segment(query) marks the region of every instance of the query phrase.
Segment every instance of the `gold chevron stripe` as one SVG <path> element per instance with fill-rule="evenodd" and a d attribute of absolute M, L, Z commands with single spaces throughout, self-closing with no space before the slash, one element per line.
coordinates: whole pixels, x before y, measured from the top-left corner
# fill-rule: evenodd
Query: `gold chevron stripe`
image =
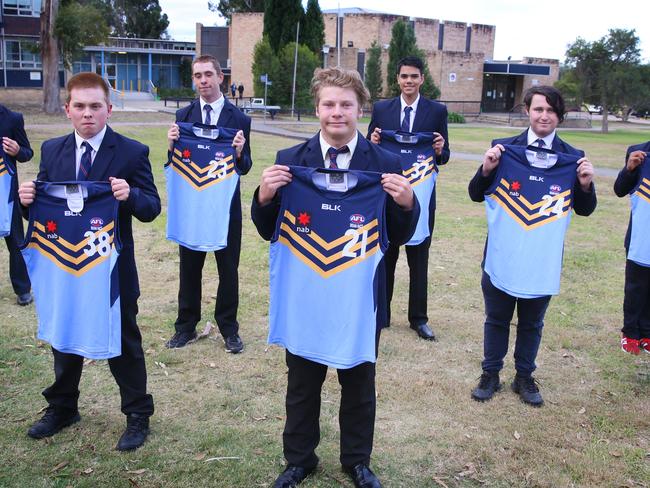
<path fill-rule="evenodd" d="M 506 204 L 497 197 L 493 195 L 489 196 L 494 199 L 517 223 L 526 230 L 532 230 L 543 225 L 547 224 L 560 219 L 568 215 L 569 209 L 565 210 L 559 215 L 553 213 L 545 218 L 533 224 L 529 224 L 522 220 L 519 215 L 515 214 Z"/>
<path fill-rule="evenodd" d="M 636 192 L 636 193 L 639 197 L 643 199 L 647 202 L 650 203 L 650 196 L 647 195 L 639 191 Z"/>
<path fill-rule="evenodd" d="M 414 182 L 412 180 L 408 180 L 411 185 L 411 187 L 414 187 L 422 183 L 430 178 L 431 178 L 434 173 L 434 171 L 432 171 L 420 179 Z"/>
<path fill-rule="evenodd" d="M 541 207 L 546 201 L 542 200 L 532 205 L 524 196 L 520 195 L 519 200 L 531 210 Z M 573 190 L 569 189 L 557 195 L 552 196 L 552 200 L 556 200 L 561 197 L 565 197 L 569 195 Z M 508 182 L 503 178 L 500 182 L 505 188 L 508 192 L 510 187 Z"/>
<path fill-rule="evenodd" d="M 209 165 L 203 168 L 197 165 L 194 161 L 190 160 L 190 165 L 194 171 L 192 171 L 196 174 L 202 174 L 206 173 L 211 170 L 212 165 Z M 180 157 L 172 157 L 172 161 L 177 164 L 187 167 Z M 233 155 L 230 155 L 218 161 L 227 163 L 233 159 Z M 231 167 L 235 163 L 229 163 L 231 164 L 227 167 Z"/>
<path fill-rule="evenodd" d="M 200 182 L 207 180 L 215 179 L 208 175 L 203 176 L 199 176 L 199 174 L 207 173 L 211 170 L 212 166 L 210 165 L 202 169 L 197 166 L 192 162 L 191 163 L 192 168 L 188 167 L 185 163 L 176 158 L 172 158 L 175 165 L 184 169 L 191 174 Z M 226 172 L 230 172 L 234 168 L 234 163 L 230 163 L 225 168 Z M 227 162 L 233 157 L 228 157 L 221 161 Z"/>
<path fill-rule="evenodd" d="M 237 173 L 233 171 L 227 174 L 227 176 L 221 179 L 217 178 L 208 178 L 210 182 L 199 186 L 190 178 L 183 172 L 179 170 L 172 164 L 172 169 L 178 174 L 185 179 L 186 182 L 191 185 L 194 189 L 198 191 L 202 191 L 216 184 L 223 182 L 229 178 L 233 177 Z"/>
<path fill-rule="evenodd" d="M 298 243 L 312 255 L 324 264 L 328 265 L 336 261 L 345 257 L 342 250 L 328 257 L 323 255 L 303 238 L 291 229 L 286 223 L 282 223 L 280 228 L 286 232 L 292 239 Z M 371 243 L 375 242 L 378 238 L 378 232 L 373 233 L 368 235 L 367 242 L 367 247 Z M 351 252 L 355 252 L 361 248 L 362 242 L 361 238 L 359 238 L 358 242 L 348 250 Z M 344 236 L 344 242 L 351 240 L 353 236 Z"/>
<path fill-rule="evenodd" d="M 530 214 L 515 201 L 504 189 L 499 187 L 496 191 L 496 193 L 490 196 L 496 200 L 504 200 L 508 202 L 519 211 L 524 218 L 529 221 L 537 219 L 541 216 L 539 213 L 534 213 Z M 563 208 L 570 206 L 571 202 L 571 199 L 566 199 L 564 203 Z M 550 201 L 556 201 L 559 200 L 553 197 Z M 498 193 L 501 197 L 497 197 Z M 535 207 L 539 207 L 536 204 Z M 552 206 L 552 204 L 548 207 Z"/>
<path fill-rule="evenodd" d="M 112 246 L 111 252 L 105 256 L 101 256 L 78 270 L 67 266 L 61 263 L 49 253 L 45 252 L 38 244 L 32 242 L 26 247 L 36 249 L 37 251 L 48 259 L 58 267 L 64 271 L 78 277 L 84 274 L 91 269 L 108 259 L 114 250 L 114 246 Z"/>
<path fill-rule="evenodd" d="M 0 167 L 0 176 L 2 176 L 6 174 L 8 174 L 8 172 L 4 166 L 2 167 Z"/>
<path fill-rule="evenodd" d="M 69 242 L 60 236 L 56 241 L 56 243 L 74 252 L 77 252 L 81 249 L 88 244 L 88 240 L 90 237 L 84 239 L 77 244 L 73 244 Z M 114 227 L 115 223 L 116 222 L 112 221 L 103 227 L 98 231 L 92 231 L 95 232 L 110 232 Z M 45 227 L 42 223 L 35 221 L 34 223 L 34 227 L 41 232 L 45 234 L 49 233 L 45 228 Z M 53 242 L 48 240 L 47 242 L 51 243 Z M 111 243 L 113 237 L 111 235 Z"/>
<path fill-rule="evenodd" d="M 378 245 L 366 252 L 365 256 L 354 258 L 338 266 L 327 271 L 324 271 L 300 252 L 300 251 L 293 246 L 290 241 L 283 236 L 282 236 L 277 240 L 287 246 L 290 251 L 299 259 L 322 277 L 324 278 L 328 278 L 333 275 L 345 270 L 374 255 L 379 249 Z"/>
<path fill-rule="evenodd" d="M 330 250 L 340 245 L 349 240 L 352 237 L 344 235 L 330 242 L 326 241 L 315 232 L 311 231 L 308 236 L 324 249 Z M 373 220 L 361 227 L 356 229 L 359 233 L 363 233 L 365 230 L 369 231 L 378 225 L 378 219 L 373 219 Z M 294 226 L 297 218 L 287 210 L 285 210 L 284 217 L 287 218 Z"/>
<path fill-rule="evenodd" d="M 73 264 L 78 265 L 84 261 L 88 259 L 94 259 L 95 255 L 89 256 L 85 253 L 80 254 L 78 257 L 74 257 L 66 253 L 58 248 L 54 243 L 37 233 L 33 233 L 32 238 L 42 244 L 40 247 L 45 251 L 45 247 L 49 248 L 56 254 L 67 261 Z M 113 240 L 113 234 L 109 238 L 109 242 L 112 246 Z"/>

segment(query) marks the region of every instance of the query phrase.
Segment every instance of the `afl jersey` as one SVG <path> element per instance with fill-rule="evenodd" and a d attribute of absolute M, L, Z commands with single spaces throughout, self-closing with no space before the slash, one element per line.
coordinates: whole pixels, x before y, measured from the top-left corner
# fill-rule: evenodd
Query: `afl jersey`
<path fill-rule="evenodd" d="M 408 179 L 420 204 L 421 211 L 415 232 L 406 245 L 416 245 L 421 243 L 430 236 L 429 219 L 429 209 L 431 199 L 438 173 L 433 146 L 434 136 L 432 132 L 426 133 L 411 133 L 396 131 L 382 130 L 380 146 L 401 157 L 402 175 Z"/>
<path fill-rule="evenodd" d="M 227 247 L 231 202 L 240 181 L 235 164 L 236 153 L 232 143 L 238 129 L 225 128 L 189 123 L 179 123 L 180 137 L 175 143 L 165 170 L 168 199 L 167 238 L 185 247 L 198 251 L 213 251 Z"/>
<path fill-rule="evenodd" d="M 650 165 L 647 161 L 642 164 L 640 168 L 639 182 L 630 194 L 631 214 L 631 229 L 630 240 L 627 258 L 642 266 L 650 266 Z"/>
<path fill-rule="evenodd" d="M 11 191 L 13 178 L 15 174 L 15 170 L 2 150 L 0 145 L 0 238 L 9 235 L 11 230 L 11 223 L 14 201 L 13 196 Z"/>
<path fill-rule="evenodd" d="M 38 338 L 48 342 L 59 351 L 96 359 L 110 358 L 121 355 L 121 327 L 118 272 L 116 264 L 120 246 L 118 231 L 118 202 L 113 196 L 110 183 L 98 182 L 79 182 L 51 183 L 36 181 L 36 199 L 29 207 L 29 224 L 25 240 L 21 249 L 32 285 L 38 318 Z"/>
<path fill-rule="evenodd" d="M 559 294 L 565 232 L 569 226 L 573 202 L 573 189 L 576 182 L 576 163 L 579 157 L 540 149 L 530 150 L 523 146 L 506 145 L 497 167 L 494 181 L 486 192 L 485 203 L 488 227 L 488 235 L 484 268 L 494 286 L 515 297 L 531 298 Z M 529 156 L 540 154 L 539 159 L 557 158 L 557 162 L 549 168 L 534 167 L 528 162 L 527 151 Z"/>
<path fill-rule="evenodd" d="M 344 369 L 353 367 L 363 362 L 376 362 L 375 341 L 377 326 L 377 301 L 386 297 L 378 297 L 377 271 L 388 244 L 385 222 L 386 193 L 382 190 L 380 173 L 360 171 L 330 170 L 291 166 L 292 182 L 281 189 L 281 206 L 270 248 L 270 327 L 268 343 L 282 345 L 295 355 L 332 367 Z"/>

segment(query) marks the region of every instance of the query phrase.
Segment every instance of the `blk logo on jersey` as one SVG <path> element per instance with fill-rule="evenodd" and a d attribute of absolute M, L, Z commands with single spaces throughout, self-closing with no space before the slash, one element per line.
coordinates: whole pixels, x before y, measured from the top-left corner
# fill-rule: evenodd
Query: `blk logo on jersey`
<path fill-rule="evenodd" d="M 192 154 L 186 149 L 182 152 L 175 148 L 171 160 L 172 169 L 197 191 L 202 191 L 211 186 L 222 182 L 236 174 L 233 155 L 225 156 L 224 152 L 216 151 L 215 158 L 209 161 L 201 162 L 192 160 L 189 155 L 186 159 L 185 154 Z"/>
<path fill-rule="evenodd" d="M 288 210 L 285 210 L 282 219 L 278 241 L 289 248 L 289 250 L 305 264 L 322 277 L 327 278 L 348 268 L 355 265 L 373 255 L 379 250 L 379 235 L 378 220 L 374 219 L 368 223 L 362 224 L 366 220 L 361 214 L 355 214 L 350 217 L 349 227 L 342 227 L 337 238 L 329 241 L 317 234 L 312 227 L 302 226 L 300 221 L 304 222 L 308 219 L 312 223 L 310 215 L 306 212 L 299 212 L 297 217 Z"/>
<path fill-rule="evenodd" d="M 509 216 L 525 229 L 530 230 L 567 216 L 571 208 L 572 200 L 572 189 L 554 194 L 543 194 L 540 198 L 536 197 L 534 202 L 528 200 L 520 182 L 516 180 L 509 182 L 502 178 L 495 191 L 488 196 L 495 200 L 497 204 L 503 208 Z M 530 199 L 533 194 L 532 184 L 527 186 L 531 186 L 526 190 Z M 560 189 L 559 185 L 552 185 Z"/>

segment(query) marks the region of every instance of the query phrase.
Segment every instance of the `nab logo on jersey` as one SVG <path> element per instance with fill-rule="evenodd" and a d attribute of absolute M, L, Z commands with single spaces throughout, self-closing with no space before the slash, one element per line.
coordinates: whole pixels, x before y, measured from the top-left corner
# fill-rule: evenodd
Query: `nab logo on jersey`
<path fill-rule="evenodd" d="M 322 203 L 321 208 L 323 210 L 331 211 L 335 211 L 340 212 L 341 210 L 341 206 L 339 205 L 330 204 L 326 203 Z"/>
<path fill-rule="evenodd" d="M 353 228 L 358 228 L 363 227 L 364 224 L 366 219 L 363 215 L 359 214 L 354 214 L 350 216 L 350 227 Z"/>
<path fill-rule="evenodd" d="M 530 181 L 543 182 L 544 182 L 544 177 L 540 176 L 530 175 L 529 178 Z"/>
<path fill-rule="evenodd" d="M 305 211 L 300 211 L 296 220 L 298 225 L 296 225 L 296 232 L 304 233 L 308 234 L 310 231 L 309 225 L 311 222 L 311 215 Z"/>
<path fill-rule="evenodd" d="M 510 190 L 509 194 L 512 196 L 516 196 L 516 197 L 520 196 L 519 191 L 521 189 L 521 185 L 519 181 L 515 180 L 510 185 Z"/>
<path fill-rule="evenodd" d="M 190 158 L 191 156 L 191 152 L 189 149 L 185 148 L 182 152 L 182 156 L 183 160 L 187 162 Z"/>
<path fill-rule="evenodd" d="M 58 239 L 59 237 L 57 233 L 56 232 L 58 228 L 56 221 L 50 220 L 48 220 L 45 227 L 48 239 Z"/>
<path fill-rule="evenodd" d="M 104 220 L 99 217 L 95 217 L 90 219 L 90 230 L 96 231 L 102 229 L 104 225 Z"/>

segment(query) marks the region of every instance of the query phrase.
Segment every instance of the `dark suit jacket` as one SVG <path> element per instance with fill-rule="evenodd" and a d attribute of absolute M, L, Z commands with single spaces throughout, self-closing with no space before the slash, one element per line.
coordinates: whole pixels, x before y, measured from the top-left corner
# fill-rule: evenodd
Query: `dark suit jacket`
<path fill-rule="evenodd" d="M 118 134 L 108 127 L 106 133 L 94 160 L 88 179 L 94 181 L 108 181 L 110 177 L 125 179 L 130 186 L 130 193 L 127 200 L 119 203 L 119 232 L 123 247 L 118 259 L 118 267 L 120 283 L 121 301 L 135 301 L 139 295 L 139 286 L 134 254 L 134 246 L 132 230 L 132 216 L 143 222 L 151 222 L 161 212 L 161 203 L 154 181 L 148 156 L 150 151 L 147 146 Z M 74 133 L 45 141 L 41 149 L 41 161 L 37 180 L 53 182 L 76 180 L 75 165 L 75 140 Z"/>
<path fill-rule="evenodd" d="M 33 152 L 24 129 L 24 122 L 22 114 L 10 110 L 4 106 L 0 104 L 0 145 L 2 137 L 8 137 L 16 141 L 20 147 L 19 151 L 15 157 L 5 154 L 6 158 L 13 167 L 14 171 L 16 168 L 16 161 L 21 162 L 29 161 L 33 156 Z M 12 178 L 12 193 L 17 191 L 18 183 L 17 177 Z"/>
<path fill-rule="evenodd" d="M 359 170 L 401 174 L 401 167 L 399 157 L 369 142 L 359 132 L 357 145 L 351 160 L 349 168 L 353 170 Z M 420 210 L 418 201 L 415 197 L 413 210 L 407 211 L 403 210 L 394 202 L 392 198 L 388 197 L 386 210 L 387 230 L 389 241 L 398 245 L 405 243 L 409 240 L 416 228 Z M 320 168 L 324 166 L 318 133 L 308 141 L 298 145 L 278 152 L 275 164 L 280 164 Z M 260 206 L 257 199 L 259 186 L 254 193 L 251 211 L 253 221 L 260 235 L 266 240 L 270 240 L 273 235 L 280 208 L 280 190 L 272 202 L 265 206 Z M 378 301 L 378 327 L 384 327 L 386 323 L 386 314 L 385 267 L 383 259 L 378 270 L 378 276 L 379 296 L 385 298 Z"/>
<path fill-rule="evenodd" d="M 586 193 L 582 188 L 578 180 L 574 187 L 574 210 L 577 215 L 586 216 L 590 215 L 595 209 L 597 204 L 596 190 L 592 181 L 590 188 Z M 480 202 L 484 201 L 484 193 L 493 181 L 496 171 L 484 178 L 482 174 L 482 164 L 469 184 L 468 190 L 471 199 L 476 202 Z M 584 152 L 573 147 L 559 138 L 556 133 L 551 149 L 557 152 L 583 157 Z M 496 144 L 526 146 L 528 146 L 527 140 L 528 128 L 517 136 L 493 140 L 491 144 L 493 148 Z"/>
<path fill-rule="evenodd" d="M 650 140 L 648 142 L 628 147 L 626 154 L 624 166 L 619 173 L 614 184 L 614 191 L 618 197 L 623 197 L 631 193 L 637 184 L 641 173 L 640 169 L 642 165 L 649 164 L 647 156 L 646 160 L 641 165 L 631 172 L 626 169 L 626 164 L 630 154 L 635 151 L 640 150 L 645 152 L 650 155 Z M 624 242 L 625 248 L 628 251 L 632 224 L 631 215 Z"/>

